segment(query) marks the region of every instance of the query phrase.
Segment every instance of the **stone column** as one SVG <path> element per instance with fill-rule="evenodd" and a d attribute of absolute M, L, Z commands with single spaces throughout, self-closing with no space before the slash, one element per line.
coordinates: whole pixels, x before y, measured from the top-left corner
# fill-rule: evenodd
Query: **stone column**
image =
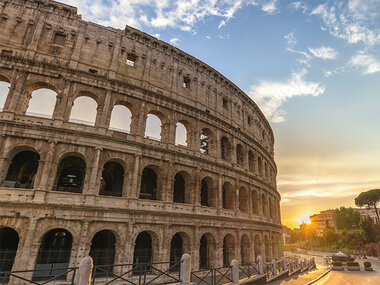
<path fill-rule="evenodd" d="M 85 220 L 86 221 L 82 221 L 79 238 L 78 244 L 77 257 L 76 255 L 77 264 L 74 264 L 74 266 L 77 266 L 82 258 L 83 258 L 90 254 L 89 253 L 88 246 L 91 241 L 88 239 L 91 239 L 91 237 L 88 237 L 88 235 L 89 221 Z"/>
<path fill-rule="evenodd" d="M 201 169 L 199 168 L 197 168 L 196 172 L 195 170 L 194 185 L 194 191 L 192 191 L 193 194 L 192 201 L 190 201 L 196 205 L 200 205 L 201 203 L 201 179 L 200 181 Z"/>
<path fill-rule="evenodd" d="M 217 206 L 218 208 L 222 208 L 223 207 L 223 203 L 222 199 L 223 199 L 222 195 L 223 191 L 223 176 L 221 175 L 219 175 L 218 183 L 217 200 Z"/>
<path fill-rule="evenodd" d="M 14 265 L 13 270 L 33 270 L 35 267 L 36 257 L 39 247 L 40 243 L 34 240 L 38 221 L 36 217 L 32 217 L 29 221 L 28 229 L 26 233 L 23 245 L 19 245 L 18 249 L 21 253 L 19 257 L 19 260 L 15 260 L 15 264 Z"/>
<path fill-rule="evenodd" d="M 4 105 L 3 112 L 16 112 L 17 107 L 20 100 L 20 97 L 23 97 L 25 91 L 24 89 L 24 85 L 26 78 L 26 73 L 22 72 L 14 72 L 13 77 L 11 82 L 11 86 L 9 89 L 8 95 Z"/>
<path fill-rule="evenodd" d="M 45 158 L 45 160 L 42 171 L 41 178 L 38 184 L 36 184 L 36 189 L 41 190 L 48 190 L 47 187 L 47 182 L 49 174 L 49 171 L 51 167 L 52 160 L 54 156 L 55 147 L 57 143 L 56 141 L 50 141 L 49 148 Z"/>
<path fill-rule="evenodd" d="M 0 151 L 0 185 L 3 183 L 6 177 L 8 170 L 9 164 L 12 158 L 13 157 L 7 157 L 9 154 L 5 152 L 9 149 L 11 142 L 11 138 L 12 137 L 3 135 L 2 143 Z"/>
<path fill-rule="evenodd" d="M 62 121 L 65 119 L 65 115 L 68 108 L 69 107 L 70 111 L 71 113 L 72 102 L 70 106 L 69 106 L 68 101 L 70 96 L 71 86 L 71 82 L 69 81 L 65 81 L 61 84 L 61 88 L 58 92 L 56 99 L 55 107 L 54 109 L 52 118 L 55 120 L 59 120 Z"/>
<path fill-rule="evenodd" d="M 161 200 L 169 202 L 173 201 L 174 181 L 173 163 L 171 162 L 167 162 L 167 167 L 165 167 L 165 170 L 162 170 L 162 179 L 164 180 L 162 184 L 161 195 Z"/>
<path fill-rule="evenodd" d="M 91 174 L 89 182 L 89 187 L 83 190 L 85 191 L 82 191 L 86 194 L 94 195 L 98 194 L 96 192 L 97 179 L 99 167 L 99 162 L 102 149 L 103 148 L 95 148 L 96 151 L 95 158 L 94 158 L 91 170 Z"/>

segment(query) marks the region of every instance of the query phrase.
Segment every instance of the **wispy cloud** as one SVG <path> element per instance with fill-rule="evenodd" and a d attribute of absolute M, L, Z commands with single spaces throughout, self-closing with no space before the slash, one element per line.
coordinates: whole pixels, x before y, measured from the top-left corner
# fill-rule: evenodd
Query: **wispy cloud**
<path fill-rule="evenodd" d="M 178 45 L 180 40 L 180 39 L 176 37 L 177 38 L 172 38 L 169 40 L 170 44 L 174 45 Z"/>
<path fill-rule="evenodd" d="M 258 104 L 265 114 L 272 122 L 277 123 L 285 121 L 285 112 L 280 108 L 283 103 L 293 97 L 298 96 L 318 96 L 324 93 L 325 89 L 319 82 L 306 81 L 304 78 L 307 72 L 305 68 L 298 72 L 293 72 L 288 80 L 284 82 L 274 81 L 262 81 L 258 84 L 250 87 L 247 93 Z"/>
<path fill-rule="evenodd" d="M 284 38 L 287 42 L 287 46 L 290 47 L 294 47 L 292 46 L 296 45 L 297 41 L 296 36 L 295 38 L 294 32 L 292 32 L 284 36 Z"/>
<path fill-rule="evenodd" d="M 375 73 L 380 71 L 380 61 L 375 58 L 374 56 L 367 54 L 366 54 L 359 52 L 359 53 L 351 57 L 350 62 L 349 60 L 350 65 L 362 69 L 363 74 L 370 74 Z"/>
<path fill-rule="evenodd" d="M 262 11 L 263 11 L 271 15 L 275 14 L 279 12 L 277 6 L 277 0 L 271 0 L 267 2 L 262 4 Z"/>
<path fill-rule="evenodd" d="M 323 46 L 319 48 L 309 48 L 309 51 L 314 57 L 326 60 L 327 59 L 336 59 L 338 55 L 338 54 L 334 49 L 330 47 L 325 47 Z"/>

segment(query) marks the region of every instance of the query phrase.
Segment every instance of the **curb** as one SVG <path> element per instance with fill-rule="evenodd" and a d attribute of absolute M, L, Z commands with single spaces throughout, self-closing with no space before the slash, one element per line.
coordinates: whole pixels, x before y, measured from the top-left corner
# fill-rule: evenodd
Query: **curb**
<path fill-rule="evenodd" d="M 327 274 L 333 269 L 330 268 L 327 270 L 319 276 L 313 280 L 308 282 L 309 283 L 304 284 L 306 285 L 309 285 L 314 283 L 323 277 Z"/>

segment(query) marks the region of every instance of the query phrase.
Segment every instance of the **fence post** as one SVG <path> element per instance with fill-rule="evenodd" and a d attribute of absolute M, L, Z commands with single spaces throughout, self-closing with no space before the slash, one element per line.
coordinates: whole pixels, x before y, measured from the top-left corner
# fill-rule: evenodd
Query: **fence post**
<path fill-rule="evenodd" d="M 312 259 L 312 265 L 314 269 L 316 266 L 315 262 L 315 258 L 313 256 Z"/>
<path fill-rule="evenodd" d="M 189 254 L 186 253 L 182 255 L 181 260 L 180 278 L 181 282 L 180 284 L 183 285 L 189 285 L 191 281 L 191 258 Z"/>
<path fill-rule="evenodd" d="M 272 267 L 273 275 L 276 276 L 277 274 L 277 262 L 274 260 L 273 259 L 271 263 Z"/>
<path fill-rule="evenodd" d="M 289 270 L 290 272 L 288 273 L 292 273 L 294 269 L 294 265 L 293 260 L 290 260 L 289 265 Z"/>
<path fill-rule="evenodd" d="M 232 284 L 239 284 L 239 270 L 238 261 L 235 259 L 234 258 L 231 262 L 232 270 L 231 268 L 232 273 L 231 271 L 232 279 Z"/>
<path fill-rule="evenodd" d="M 299 262 L 297 256 L 295 259 L 295 269 L 298 269 L 299 267 Z"/>
<path fill-rule="evenodd" d="M 78 273 L 77 276 L 75 284 L 78 285 L 89 285 L 91 281 L 91 277 L 93 265 L 93 261 L 91 257 L 89 256 L 87 256 L 82 259 L 79 265 Z"/>
<path fill-rule="evenodd" d="M 282 267 L 283 271 L 286 271 L 286 262 L 285 257 L 282 257 L 281 263 L 282 261 Z"/>
<path fill-rule="evenodd" d="M 263 264 L 263 260 L 261 255 L 260 254 L 257 258 L 258 266 L 258 270 L 260 275 L 263 275 L 264 273 Z"/>

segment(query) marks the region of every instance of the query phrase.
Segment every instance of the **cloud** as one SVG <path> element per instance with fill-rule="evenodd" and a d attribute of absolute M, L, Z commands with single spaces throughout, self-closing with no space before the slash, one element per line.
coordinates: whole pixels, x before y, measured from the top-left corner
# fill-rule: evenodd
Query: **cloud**
<path fill-rule="evenodd" d="M 169 40 L 170 44 L 174 45 L 178 45 L 180 40 L 179 38 L 172 38 Z"/>
<path fill-rule="evenodd" d="M 262 6 L 262 10 L 270 15 L 274 15 L 274 14 L 278 13 L 277 6 L 277 0 L 270 0 L 270 1 L 263 4 Z"/>
<path fill-rule="evenodd" d="M 224 20 L 222 20 L 218 26 L 218 30 L 219 29 L 224 26 L 226 25 L 226 21 Z"/>
<path fill-rule="evenodd" d="M 351 57 L 349 64 L 355 67 L 360 68 L 362 69 L 364 74 L 370 74 L 375 73 L 380 71 L 380 61 L 375 58 L 374 56 L 362 53 L 359 52 L 359 53 Z"/>
<path fill-rule="evenodd" d="M 212 38 L 208 35 L 205 36 L 206 40 L 211 40 Z"/>
<path fill-rule="evenodd" d="M 296 10 L 303 10 L 301 11 L 305 12 L 309 9 L 308 8 L 305 3 L 301 1 L 296 1 L 298 2 L 292 2 L 290 5 L 290 7 L 294 8 Z"/>
<path fill-rule="evenodd" d="M 296 37 L 295 37 L 293 32 L 290 33 L 284 36 L 284 40 L 285 38 L 287 42 L 287 46 L 290 47 L 294 47 L 292 46 L 296 45 L 297 41 Z"/>
<path fill-rule="evenodd" d="M 319 82 L 314 82 L 306 81 L 304 78 L 307 72 L 305 68 L 298 72 L 293 72 L 288 80 L 284 82 L 268 81 L 263 80 L 258 84 L 250 87 L 247 93 L 260 107 L 269 120 L 275 123 L 279 123 L 285 121 L 285 112 L 280 108 L 283 103 L 293 97 L 298 96 L 305 96 L 309 95 L 314 96 L 318 96 L 324 93 L 325 89 Z"/>
<path fill-rule="evenodd" d="M 312 49 L 314 48 L 309 48 L 309 51 L 314 57 L 326 60 L 329 59 L 336 59 L 338 54 L 334 49 L 330 47 L 326 47 L 322 46 L 323 47 Z"/>

